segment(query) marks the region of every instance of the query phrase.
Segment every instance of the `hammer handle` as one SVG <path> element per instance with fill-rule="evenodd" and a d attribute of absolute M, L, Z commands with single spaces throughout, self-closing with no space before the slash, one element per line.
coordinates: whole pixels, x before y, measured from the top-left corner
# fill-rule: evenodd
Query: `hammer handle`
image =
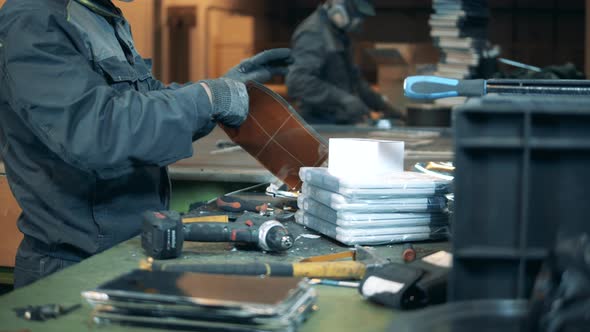
<path fill-rule="evenodd" d="M 262 263 L 244 264 L 186 264 L 176 263 L 154 262 L 151 268 L 152 270 L 163 271 L 191 272 L 198 273 L 237 275 L 244 275 L 255 276 L 259 275 L 276 276 L 293 276 L 293 267 L 291 264 L 279 263 L 272 263 L 266 264 Z"/>
<path fill-rule="evenodd" d="M 246 275 L 288 276 L 315 278 L 325 278 L 349 280 L 349 279 L 360 280 L 364 277 L 366 269 L 365 265 L 361 263 L 353 261 L 343 261 L 341 262 L 322 262 L 300 263 L 287 264 L 283 263 L 272 263 L 266 264 L 262 263 L 242 264 L 189 264 L 158 262 L 154 262 L 151 269 L 157 270 L 219 274 Z"/>
<path fill-rule="evenodd" d="M 342 261 L 338 262 L 320 262 L 298 263 L 293 263 L 293 275 L 297 277 L 320 278 L 351 280 L 360 280 L 363 278 L 366 271 L 366 266 L 362 263 L 355 261 Z"/>

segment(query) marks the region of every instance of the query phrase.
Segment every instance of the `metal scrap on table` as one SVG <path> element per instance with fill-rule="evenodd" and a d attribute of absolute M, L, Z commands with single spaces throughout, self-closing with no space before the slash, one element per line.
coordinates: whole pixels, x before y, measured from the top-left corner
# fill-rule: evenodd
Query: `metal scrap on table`
<path fill-rule="evenodd" d="M 35 321 L 45 321 L 49 319 L 54 319 L 72 312 L 80 308 L 82 304 L 76 304 L 68 307 L 56 304 L 48 304 L 35 306 L 30 305 L 26 307 L 13 309 L 18 317 L 26 320 Z"/>

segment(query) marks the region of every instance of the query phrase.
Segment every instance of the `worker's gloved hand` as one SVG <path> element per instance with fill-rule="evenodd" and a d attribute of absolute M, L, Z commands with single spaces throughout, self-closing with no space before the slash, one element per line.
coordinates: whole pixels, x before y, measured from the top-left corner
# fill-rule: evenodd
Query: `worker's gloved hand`
<path fill-rule="evenodd" d="M 338 112 L 335 116 L 334 121 L 338 124 L 347 124 L 360 123 L 364 121 L 370 114 L 370 110 L 368 106 L 359 98 L 353 95 L 350 95 L 342 99 L 342 104 L 343 112 Z"/>
<path fill-rule="evenodd" d="M 206 80 L 199 82 L 206 84 L 211 93 L 212 107 L 212 111 L 211 115 L 213 120 L 229 127 L 238 127 L 247 119 L 249 108 L 249 96 L 245 84 L 238 81 L 226 78 L 219 78 L 221 79 Z"/>
<path fill-rule="evenodd" d="M 274 75 L 286 75 L 288 70 L 287 67 L 292 62 L 291 55 L 291 50 L 287 48 L 278 48 L 265 51 L 243 61 L 224 75 L 223 77 L 232 79 L 244 83 L 251 80 L 264 84 L 270 80 Z"/>

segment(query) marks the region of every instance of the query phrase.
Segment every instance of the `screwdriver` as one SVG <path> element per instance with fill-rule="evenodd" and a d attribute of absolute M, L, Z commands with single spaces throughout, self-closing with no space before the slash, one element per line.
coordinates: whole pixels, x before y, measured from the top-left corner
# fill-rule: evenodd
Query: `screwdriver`
<path fill-rule="evenodd" d="M 590 95 L 590 80 L 530 79 L 521 80 L 517 79 L 469 79 L 463 80 L 434 76 L 410 76 L 405 79 L 404 84 L 404 93 L 408 98 L 426 100 L 431 100 L 452 97 L 477 97 L 492 93 L 517 94 L 556 95 Z"/>
<path fill-rule="evenodd" d="M 243 212 L 247 211 L 254 212 L 266 212 L 268 208 L 268 204 L 260 202 L 249 201 L 241 199 L 231 196 L 222 196 L 217 199 L 216 202 L 217 207 L 225 211 L 230 212 Z"/>

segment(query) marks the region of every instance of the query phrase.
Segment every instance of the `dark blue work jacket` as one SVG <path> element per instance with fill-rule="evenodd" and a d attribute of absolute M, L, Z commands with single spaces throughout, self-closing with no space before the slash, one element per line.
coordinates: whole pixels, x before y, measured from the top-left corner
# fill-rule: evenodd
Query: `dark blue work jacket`
<path fill-rule="evenodd" d="M 19 229 L 48 255 L 78 261 L 138 234 L 141 223 L 141 213 L 148 209 L 162 209 L 168 206 L 170 187 L 166 166 L 178 160 L 191 156 L 193 140 L 208 134 L 215 125 L 211 118 L 211 105 L 204 89 L 198 84 L 165 86 L 152 77 L 150 66 L 135 49 L 129 25 L 109 0 L 8 0 L 0 13 L 0 152 L 5 164 L 6 174 L 13 193 L 23 210 L 18 222 Z"/>
<path fill-rule="evenodd" d="M 290 68 L 286 80 L 289 96 L 296 100 L 301 114 L 308 122 L 316 124 L 352 124 L 360 122 L 365 115 L 364 110 L 357 107 L 358 103 L 350 103 L 350 97 L 357 99 L 371 109 L 376 110 L 385 110 L 387 106 L 380 94 L 373 91 L 367 81 L 362 77 L 358 68 L 354 63 L 352 45 L 350 37 L 344 32 L 335 28 L 330 21 L 324 8 L 320 7 L 297 27 L 292 37 L 292 47 L 294 63 Z"/>

